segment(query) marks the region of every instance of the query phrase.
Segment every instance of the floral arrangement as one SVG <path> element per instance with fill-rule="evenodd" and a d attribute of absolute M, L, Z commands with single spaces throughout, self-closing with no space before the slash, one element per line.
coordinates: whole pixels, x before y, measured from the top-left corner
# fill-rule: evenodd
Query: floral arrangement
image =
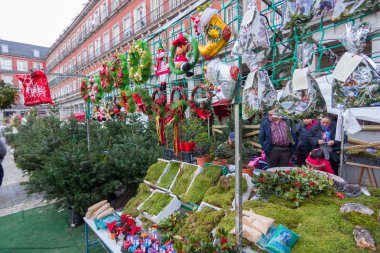
<path fill-rule="evenodd" d="M 324 175 L 322 175 L 313 170 L 302 167 L 302 168 L 295 170 L 275 171 L 273 176 L 267 173 L 262 173 L 259 175 L 254 175 L 253 180 L 258 195 L 263 198 L 268 197 L 272 194 L 278 197 L 284 198 L 292 202 L 295 207 L 299 207 L 301 202 L 306 199 L 318 194 L 326 193 L 330 195 L 335 192 L 334 183 L 332 179 Z"/>
<path fill-rule="evenodd" d="M 114 56 L 114 58 L 111 63 L 111 68 L 112 74 L 115 80 L 114 85 L 117 88 L 121 88 L 119 89 L 124 90 L 128 87 L 129 83 L 129 71 L 127 62 L 127 58 L 125 53 L 121 53 Z"/>
<path fill-rule="evenodd" d="M 87 79 L 82 79 L 80 90 L 81 95 L 85 102 L 87 103 L 91 101 L 89 93 L 91 89 L 91 85 L 88 79 L 86 78 Z"/>
<path fill-rule="evenodd" d="M 132 80 L 135 84 L 142 84 L 146 82 L 149 78 L 151 73 L 152 59 L 151 53 L 148 45 L 144 40 L 139 40 L 133 45 L 132 45 L 128 52 L 128 65 L 130 70 L 129 75 Z"/>
<path fill-rule="evenodd" d="M 102 90 L 106 92 L 110 92 L 112 91 L 112 87 L 115 81 L 111 71 L 111 62 L 104 62 L 102 68 L 99 72 L 100 81 L 101 81 Z"/>

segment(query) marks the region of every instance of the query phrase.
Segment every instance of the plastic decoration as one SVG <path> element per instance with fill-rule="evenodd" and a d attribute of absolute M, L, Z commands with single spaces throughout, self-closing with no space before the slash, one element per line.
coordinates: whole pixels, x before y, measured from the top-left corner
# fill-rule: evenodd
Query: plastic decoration
<path fill-rule="evenodd" d="M 198 8 L 198 15 L 190 18 L 193 20 L 194 25 L 197 35 L 202 34 L 206 36 L 207 40 L 207 45 L 199 45 L 199 50 L 202 56 L 207 60 L 209 60 L 216 56 L 228 42 L 231 36 L 232 31 L 223 21 L 218 15 L 218 10 L 214 9 L 208 3 Z"/>
<path fill-rule="evenodd" d="M 30 74 L 19 74 L 15 76 L 22 82 L 24 101 L 24 106 L 32 106 L 36 105 L 50 103 L 48 104 L 53 104 L 51 97 L 50 90 L 47 78 L 45 73 L 39 70 L 38 70 Z"/>
<path fill-rule="evenodd" d="M 364 13 L 368 14 L 371 13 L 377 12 L 380 8 L 380 2 L 377 0 L 337 0 L 334 10 L 332 18 L 333 22 L 339 20 Z"/>
<path fill-rule="evenodd" d="M 336 0 L 316 0 L 316 1 L 313 7 L 314 18 L 317 18 L 328 15 L 333 12 L 334 8 L 335 8 Z"/>
<path fill-rule="evenodd" d="M 318 85 L 314 78 L 310 74 L 308 71 L 305 73 L 306 83 L 306 88 L 297 88 L 299 83 L 293 83 L 291 79 L 283 90 L 283 91 L 279 100 L 279 105 L 281 113 L 286 116 L 292 118 L 308 119 L 317 118 L 322 115 L 326 115 L 327 109 L 325 101 L 322 95 Z M 305 70 L 310 64 L 311 58 L 312 60 L 313 45 L 305 42 L 297 46 L 297 50 L 298 64 L 299 70 Z"/>
<path fill-rule="evenodd" d="M 102 68 L 99 72 L 99 76 L 101 83 L 102 89 L 103 91 L 108 93 L 112 91 L 112 89 L 114 82 L 114 77 L 111 72 L 111 62 L 104 62 Z"/>
<path fill-rule="evenodd" d="M 256 113 L 271 110 L 276 106 L 277 102 L 277 94 L 275 89 L 270 79 L 266 70 L 261 70 L 252 73 L 254 76 L 252 84 L 251 82 L 250 84 L 246 82 L 243 90 L 242 107 L 242 117 L 244 121 L 254 116 Z"/>
<path fill-rule="evenodd" d="M 162 145 L 166 143 L 165 134 L 165 127 L 164 129 L 165 123 L 165 110 L 167 102 L 167 99 L 165 94 L 161 90 L 157 88 L 158 89 L 155 89 L 152 95 L 153 106 L 155 114 L 156 128 L 157 133 L 159 142 Z M 158 99 L 157 97 L 158 94 Z"/>
<path fill-rule="evenodd" d="M 100 78 L 98 74 L 93 75 L 95 76 L 90 77 L 89 82 L 91 87 L 90 94 L 90 98 L 92 103 L 98 104 L 100 101 L 103 95 L 103 92 Z"/>
<path fill-rule="evenodd" d="M 154 67 L 154 70 L 157 77 L 158 75 L 160 82 L 160 89 L 164 91 L 166 91 L 166 83 L 167 77 L 170 72 L 169 63 L 167 55 L 162 45 L 161 41 L 160 40 L 158 50 L 156 56 L 156 63 Z"/>
<path fill-rule="evenodd" d="M 137 107 L 134 99 L 132 96 L 132 92 L 129 90 L 122 90 L 121 93 L 121 98 L 119 104 L 123 107 L 124 107 L 127 112 L 129 113 L 133 113 L 136 111 Z"/>
<path fill-rule="evenodd" d="M 92 88 L 90 83 L 88 79 L 86 78 L 84 79 L 82 79 L 81 83 L 80 92 L 82 97 L 86 103 L 89 103 L 91 101 L 90 94 L 91 88 Z"/>
<path fill-rule="evenodd" d="M 188 104 L 184 90 L 181 87 L 177 87 L 172 90 L 170 102 L 170 106 L 166 120 L 166 124 L 168 125 L 173 124 L 173 147 L 175 155 L 178 156 L 178 155 L 181 150 L 181 144 L 179 134 L 179 123 L 181 123 L 185 117 L 185 112 L 187 108 Z M 174 97 L 177 92 L 179 92 L 180 96 L 179 95 L 179 100 L 175 101 L 174 102 Z"/>
<path fill-rule="evenodd" d="M 209 119 L 212 115 L 212 105 L 211 107 L 212 99 L 212 95 L 209 88 L 204 84 L 200 84 L 196 86 L 195 86 L 193 90 L 192 91 L 191 96 L 188 103 L 192 114 L 204 120 Z M 203 90 L 206 94 L 206 98 L 196 99 L 196 95 L 199 90 Z"/>
<path fill-rule="evenodd" d="M 229 65 L 229 64 L 222 62 L 218 59 L 213 59 L 215 60 L 211 60 L 207 66 L 205 77 L 208 81 L 208 82 L 214 86 L 214 94 L 212 102 L 213 103 L 223 100 L 231 100 L 235 89 L 237 78 L 238 80 L 239 69 L 238 67 Z"/>
<path fill-rule="evenodd" d="M 152 109 L 153 103 L 152 99 L 148 91 L 144 89 L 137 87 L 132 95 L 137 106 L 138 106 L 138 110 L 148 115 L 150 115 L 153 113 Z M 136 96 L 136 100 L 135 98 Z"/>
<path fill-rule="evenodd" d="M 312 11 L 314 1 L 296 0 L 287 0 L 285 4 L 284 5 L 284 11 L 283 9 L 284 16 L 283 21 L 283 25 L 285 29 L 289 29 L 293 27 L 304 25 L 308 22 L 313 18 Z"/>
<path fill-rule="evenodd" d="M 142 84 L 146 82 L 149 78 L 151 73 L 152 59 L 151 53 L 148 45 L 144 40 L 139 40 L 133 45 L 132 45 L 128 52 L 128 58 L 129 74 L 134 84 Z"/>
<path fill-rule="evenodd" d="M 194 73 L 189 70 L 193 69 L 197 62 L 199 57 L 198 42 L 195 37 L 193 37 L 187 34 L 179 33 L 178 37 L 173 41 L 170 49 L 169 60 L 169 65 L 171 72 L 177 75 L 186 74 L 187 77 L 191 77 Z"/>
<path fill-rule="evenodd" d="M 266 27 L 263 18 L 260 14 L 260 11 L 257 9 L 255 0 L 248 1 L 247 11 L 244 16 L 243 21 L 245 18 L 247 23 L 242 23 L 240 29 L 238 37 L 231 52 L 232 56 L 241 56 L 244 58 L 251 58 L 251 56 L 262 50 L 269 48 L 269 41 Z"/>
<path fill-rule="evenodd" d="M 122 54 L 115 55 L 114 58 L 111 63 L 111 67 L 112 75 L 114 79 L 114 87 L 119 89 L 124 90 L 129 86 L 129 71 L 127 62 L 127 58 L 125 53 L 120 53 Z"/>
<path fill-rule="evenodd" d="M 335 79 L 334 78 L 333 89 L 333 105 L 338 108 L 342 108 L 376 106 L 380 106 L 380 71 L 375 62 L 366 55 L 362 53 L 365 45 L 367 36 L 370 32 L 370 27 L 367 23 L 355 25 L 348 23 L 346 26 L 346 30 L 341 40 L 342 44 L 350 54 L 362 56 L 362 60 L 344 83 Z"/>

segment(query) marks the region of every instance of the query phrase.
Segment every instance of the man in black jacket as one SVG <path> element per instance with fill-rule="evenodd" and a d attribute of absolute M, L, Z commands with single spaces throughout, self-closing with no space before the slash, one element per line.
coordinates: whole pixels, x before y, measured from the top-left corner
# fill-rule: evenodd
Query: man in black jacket
<path fill-rule="evenodd" d="M 265 153 L 268 165 L 268 168 L 275 167 L 283 167 L 288 166 L 289 162 L 290 156 L 295 154 L 295 146 L 296 138 L 294 129 L 293 124 L 290 120 L 286 120 L 276 115 L 274 110 L 268 112 L 268 115 L 263 115 L 260 126 L 259 137 L 259 141 Z"/>
<path fill-rule="evenodd" d="M 0 140 L 0 185 L 1 187 L 4 175 L 4 171 L 2 166 L 2 162 L 7 152 L 6 146 L 5 145 L 1 139 Z"/>
<path fill-rule="evenodd" d="M 312 150 L 312 147 L 308 141 L 308 138 L 311 136 L 312 132 L 311 134 L 312 127 L 318 123 L 316 120 L 310 119 L 304 119 L 302 123 L 298 123 L 296 126 L 297 144 L 296 152 L 297 160 L 297 165 L 302 166 L 300 165 L 305 165 L 305 161 L 307 157 Z"/>

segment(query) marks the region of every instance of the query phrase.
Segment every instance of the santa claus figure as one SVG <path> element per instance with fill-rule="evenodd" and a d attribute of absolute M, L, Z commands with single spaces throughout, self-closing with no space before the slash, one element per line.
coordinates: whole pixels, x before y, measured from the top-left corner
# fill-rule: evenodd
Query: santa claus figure
<path fill-rule="evenodd" d="M 160 90 L 165 91 L 166 91 L 166 86 L 167 74 L 171 72 L 170 71 L 167 54 L 166 53 L 163 47 L 161 42 L 159 42 L 159 46 L 156 57 L 156 66 L 155 64 L 154 69 L 156 76 L 158 76 L 160 80 Z"/>
<path fill-rule="evenodd" d="M 185 72 L 186 73 L 186 77 L 192 77 L 194 73 L 190 71 L 190 64 L 187 62 L 189 61 L 186 54 L 189 50 L 190 46 L 188 42 L 181 32 L 179 35 L 177 39 L 172 42 L 173 46 L 177 47 L 176 48 L 176 54 L 174 60 L 175 67 Z"/>

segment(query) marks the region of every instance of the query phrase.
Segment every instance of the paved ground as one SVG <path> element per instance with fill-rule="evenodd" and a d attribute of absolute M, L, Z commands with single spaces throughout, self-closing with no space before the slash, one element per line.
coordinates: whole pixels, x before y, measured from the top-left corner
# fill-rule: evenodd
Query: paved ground
<path fill-rule="evenodd" d="M 24 189 L 26 187 L 19 183 L 28 181 L 28 177 L 23 175 L 21 170 L 18 169 L 15 164 L 14 159 L 12 152 L 8 146 L 8 151 L 6 156 L 3 162 L 4 174 L 3 184 L 0 188 L 0 216 L 2 216 L 17 212 L 39 206 L 44 204 L 44 200 L 41 194 L 36 194 L 28 195 Z"/>

